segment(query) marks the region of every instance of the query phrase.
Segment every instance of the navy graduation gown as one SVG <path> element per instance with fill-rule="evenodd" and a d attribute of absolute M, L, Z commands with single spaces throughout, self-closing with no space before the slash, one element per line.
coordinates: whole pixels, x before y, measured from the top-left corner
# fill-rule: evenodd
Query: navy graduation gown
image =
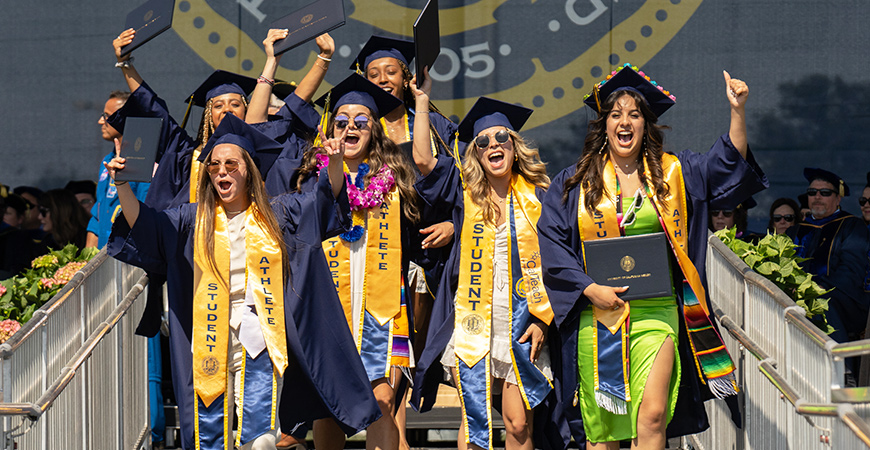
<path fill-rule="evenodd" d="M 577 360 L 577 339 L 580 313 L 590 302 L 582 293 L 594 281 L 585 273 L 581 257 L 581 245 L 578 226 L 579 185 L 570 190 L 566 204 L 562 202 L 564 184 L 577 170 L 573 164 L 559 173 L 553 180 L 543 202 L 543 212 L 538 224 L 544 280 L 561 337 L 561 349 L 560 394 L 562 411 L 576 439 L 585 439 L 580 411 L 572 405 L 574 393 L 578 385 Z M 725 133 L 705 155 L 686 150 L 678 154 L 685 183 L 688 206 L 688 254 L 706 287 L 706 241 L 708 226 L 708 203 L 735 206 L 768 186 L 768 180 L 750 152 L 744 160 Z M 703 431 L 709 426 L 702 401 L 713 397 L 705 386 L 701 386 L 688 342 L 684 321 L 680 320 L 679 349 L 683 373 L 674 417 L 668 427 L 668 436 L 676 436 Z"/>
<path fill-rule="evenodd" d="M 364 369 L 357 355 L 355 343 L 347 327 L 334 327 L 334 323 L 345 320 L 338 300 L 328 273 L 321 243 L 326 236 L 325 224 L 337 221 L 349 227 L 350 217 L 345 188 L 338 200 L 334 199 L 328 179 L 326 175 L 309 194 L 280 196 L 272 201 L 272 206 L 284 235 L 290 269 L 285 281 L 285 314 L 290 365 L 285 372 L 282 399 L 294 399 L 280 403 L 279 418 L 285 427 L 309 420 L 333 416 L 346 433 L 353 433 L 366 427 L 381 415 L 374 397 Z M 117 220 L 108 244 L 108 252 L 119 260 L 150 270 L 166 266 L 169 297 L 169 318 L 173 384 L 178 404 L 183 448 L 193 448 L 194 419 L 191 340 L 192 332 L 194 231 L 197 204 L 190 204 L 160 212 L 141 204 L 136 225 L 131 230 L 125 220 Z"/>

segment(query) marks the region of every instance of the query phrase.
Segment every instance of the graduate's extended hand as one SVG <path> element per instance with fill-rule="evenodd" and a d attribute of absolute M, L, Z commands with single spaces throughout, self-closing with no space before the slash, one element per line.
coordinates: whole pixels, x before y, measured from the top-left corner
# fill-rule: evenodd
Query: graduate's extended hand
<path fill-rule="evenodd" d="M 748 97 L 749 89 L 747 84 L 743 81 L 739 79 L 732 79 L 729 73 L 723 70 L 723 74 L 726 82 L 726 95 L 732 108 L 739 109 L 744 108 Z"/>
<path fill-rule="evenodd" d="M 520 343 L 524 343 L 531 337 L 530 361 L 534 363 L 540 355 L 540 353 L 546 339 L 547 331 L 546 325 L 541 322 L 533 321 L 518 341 Z"/>
<path fill-rule="evenodd" d="M 289 29 L 269 29 L 267 36 L 264 40 L 263 43 L 264 48 L 267 58 L 276 58 L 280 59 L 280 56 L 276 57 L 274 54 L 274 45 L 276 41 L 283 39 L 287 37 L 289 33 Z"/>
<path fill-rule="evenodd" d="M 118 35 L 118 37 L 113 40 L 113 45 L 117 61 L 121 62 L 129 59 L 132 55 L 132 53 L 128 53 L 128 54 L 122 57 L 121 54 L 121 49 L 132 42 L 135 36 L 135 30 L 132 28 L 125 30 Z"/>
<path fill-rule="evenodd" d="M 320 52 L 319 54 L 324 58 L 331 59 L 334 53 L 335 49 L 335 43 L 332 37 L 327 33 L 318 36 L 315 40 L 316 43 Z"/>
<path fill-rule="evenodd" d="M 115 155 L 108 163 L 104 162 L 103 163 L 107 170 L 110 177 L 114 180 L 117 172 L 125 168 L 125 158 L 120 156 L 120 151 L 121 143 L 119 139 L 115 137 L 114 141 L 115 147 Z"/>
<path fill-rule="evenodd" d="M 342 165 L 345 148 L 345 143 L 347 134 L 350 127 L 345 127 L 338 137 L 327 138 L 321 127 L 318 127 L 318 131 L 325 154 L 330 157 L 330 165 L 336 162 L 340 165 Z"/>
<path fill-rule="evenodd" d="M 417 88 L 417 75 L 414 76 L 410 82 L 410 86 L 409 87 L 415 96 L 418 101 L 424 101 L 427 103 L 429 102 L 432 85 L 432 80 L 428 72 L 428 67 L 424 67 L 423 72 L 423 82 L 420 88 Z"/>
<path fill-rule="evenodd" d="M 618 293 L 622 293 L 628 290 L 628 286 L 618 287 L 603 286 L 596 283 L 591 283 L 582 293 L 597 307 L 603 309 L 609 309 L 614 310 L 622 307 L 625 302 L 617 296 Z"/>
<path fill-rule="evenodd" d="M 448 244 L 452 241 L 455 230 L 454 224 L 450 221 L 440 222 L 420 230 L 420 233 L 428 235 L 422 242 L 422 249 L 433 248 L 439 248 Z"/>

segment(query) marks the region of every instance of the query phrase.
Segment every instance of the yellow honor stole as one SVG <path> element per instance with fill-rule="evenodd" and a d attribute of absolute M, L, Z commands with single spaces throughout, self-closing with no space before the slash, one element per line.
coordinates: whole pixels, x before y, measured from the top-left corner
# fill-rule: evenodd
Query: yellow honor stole
<path fill-rule="evenodd" d="M 399 313 L 401 302 L 402 257 L 401 246 L 401 203 L 398 187 L 394 186 L 387 195 L 379 208 L 370 208 L 367 215 L 366 232 L 366 249 L 363 294 L 364 311 L 368 311 L 382 326 Z M 354 321 L 352 316 L 350 274 L 350 245 L 339 237 L 335 237 L 324 242 L 323 246 L 329 266 L 330 273 L 343 307 L 348 323 L 352 331 Z"/>
<path fill-rule="evenodd" d="M 494 255 L 496 227 L 492 224 L 484 221 L 481 208 L 472 199 L 469 191 L 465 190 L 463 195 L 464 203 L 464 219 L 460 237 L 461 241 L 460 268 L 456 297 L 455 330 L 455 355 L 471 368 L 489 352 L 491 331 L 493 261 Z M 513 175 L 509 199 L 513 206 L 520 266 L 523 272 L 520 291 L 525 293 L 530 313 L 550 325 L 554 316 L 543 284 L 536 224 L 541 214 L 541 204 L 535 193 L 535 187 L 519 175 Z"/>
<path fill-rule="evenodd" d="M 646 192 L 658 215 L 685 280 L 683 292 L 683 313 L 688 327 L 689 341 L 702 382 L 709 382 L 712 391 L 719 398 L 735 393 L 737 388 L 733 375 L 734 367 L 725 347 L 709 320 L 710 314 L 705 292 L 698 272 L 687 253 L 688 246 L 687 199 L 684 180 L 679 159 L 672 154 L 662 154 L 663 178 L 669 188 L 666 197 L 661 201 L 654 195 L 655 189 L 650 183 L 652 176 L 644 159 L 644 173 L 647 181 Z M 584 192 L 580 187 L 578 211 L 578 224 L 581 241 L 615 237 L 620 236 L 616 212 L 616 199 L 608 194 L 616 192 L 616 175 L 612 163 L 608 159 L 603 175 L 606 193 L 597 207 L 598 213 L 589 212 L 585 207 Z M 593 307 L 594 318 L 615 334 L 624 324 L 629 315 L 630 304 L 625 302 L 625 308 L 615 311 Z"/>
<path fill-rule="evenodd" d="M 218 269 L 222 274 L 215 273 L 208 261 L 202 224 L 199 217 L 195 230 L 194 253 L 193 345 L 193 376 L 194 390 L 207 407 L 226 390 L 230 300 L 229 293 L 230 244 L 227 218 L 222 206 L 218 204 L 215 209 L 214 252 Z M 282 248 L 267 234 L 265 222 L 256 204 L 252 203 L 245 213 L 246 289 L 253 293 L 259 321 L 270 359 L 281 377 L 288 364 L 284 309 Z"/>
<path fill-rule="evenodd" d="M 189 203 L 196 203 L 196 198 L 198 186 L 198 182 L 200 170 L 203 165 L 199 160 L 199 157 L 203 146 L 200 143 L 194 150 L 192 155 L 190 171 L 189 194 Z"/>

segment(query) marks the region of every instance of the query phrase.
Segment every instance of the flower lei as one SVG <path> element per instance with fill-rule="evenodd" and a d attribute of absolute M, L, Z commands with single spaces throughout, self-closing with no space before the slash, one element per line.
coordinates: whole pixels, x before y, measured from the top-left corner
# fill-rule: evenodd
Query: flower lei
<path fill-rule="evenodd" d="M 347 242 L 356 242 L 363 236 L 364 230 L 365 213 L 367 209 L 380 206 L 383 202 L 385 196 L 396 183 L 391 169 L 385 163 L 380 169 L 378 173 L 369 181 L 368 186 L 364 186 L 364 179 L 371 169 L 367 163 L 360 163 L 355 180 L 351 180 L 348 167 L 344 165 L 350 208 L 353 213 L 353 226 L 351 230 L 339 236 Z M 321 154 L 317 154 L 317 170 L 324 168 L 328 163 L 328 156 Z"/>

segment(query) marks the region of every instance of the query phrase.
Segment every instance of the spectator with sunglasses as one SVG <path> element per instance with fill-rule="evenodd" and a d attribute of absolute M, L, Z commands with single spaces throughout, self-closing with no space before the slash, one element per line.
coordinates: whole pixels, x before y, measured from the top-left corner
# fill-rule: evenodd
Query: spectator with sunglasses
<path fill-rule="evenodd" d="M 803 223 L 789 229 L 787 233 L 798 246 L 798 257 L 810 258 L 800 264 L 824 288 L 833 289 L 828 295 L 830 299 L 827 320 L 835 329 L 831 337 L 839 343 L 858 339 L 867 325 L 869 299 L 863 288 L 863 283 L 868 267 L 868 252 L 870 248 L 870 233 L 863 220 L 839 208 L 842 198 L 849 195 L 849 188 L 842 178 L 832 172 L 817 168 L 804 168 L 804 176 L 810 184 L 806 191 L 811 214 Z"/>
<path fill-rule="evenodd" d="M 787 229 L 800 222 L 800 208 L 797 202 L 790 198 L 783 197 L 775 200 L 770 208 L 770 219 L 767 228 L 767 232 L 775 234 L 785 234 Z"/>

